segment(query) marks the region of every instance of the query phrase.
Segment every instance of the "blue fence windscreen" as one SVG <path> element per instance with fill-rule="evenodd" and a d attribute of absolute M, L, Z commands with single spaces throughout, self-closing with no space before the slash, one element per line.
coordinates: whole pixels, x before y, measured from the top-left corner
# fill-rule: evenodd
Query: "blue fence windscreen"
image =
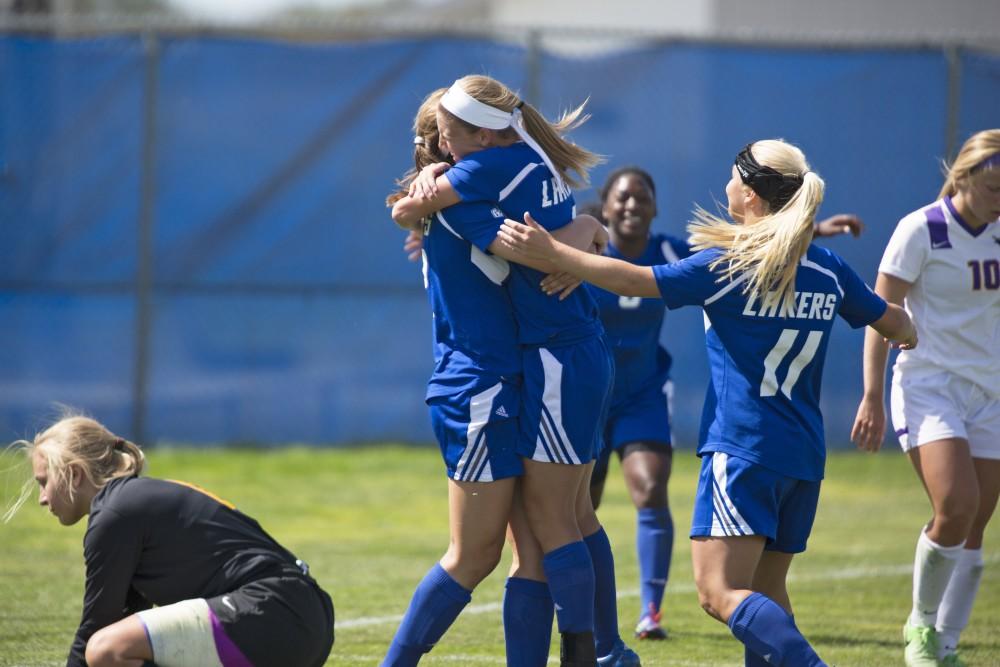
<path fill-rule="evenodd" d="M 487 73 L 522 91 L 537 91 L 536 105 L 550 118 L 588 98 L 592 119 L 571 137 L 609 160 L 591 174 L 596 187 L 613 167 L 638 163 L 656 178 L 660 211 L 654 226 L 681 236 L 694 204 L 711 209 L 722 199 L 733 155 L 750 140 L 779 136 L 800 145 L 828 185 L 822 213 L 855 212 L 869 225 L 863 238 L 822 240 L 872 281 L 881 252 L 898 218 L 936 197 L 947 150 L 949 69 L 944 53 L 932 50 L 832 50 L 667 44 L 584 57 L 569 57 L 471 38 L 307 44 L 207 37 L 59 39 L 0 34 L 0 375 L 0 428 L 7 439 L 29 435 L 63 403 L 83 409 L 127 435 L 140 408 L 147 441 L 333 443 L 384 440 L 427 442 L 432 439 L 422 395 L 431 366 L 430 319 L 418 266 L 407 262 L 383 201 L 396 179 L 412 162 L 411 119 L 424 95 L 466 73 Z M 700 311 L 669 312 L 662 339 L 675 357 L 676 433 L 680 445 L 693 445 L 707 378 Z M 861 333 L 836 326 L 824 386 L 824 410 L 831 444 L 845 444 L 860 393 Z M 958 139 L 995 124 L 1000 94 L 1000 57 L 962 52 Z M 144 312 L 138 290 L 144 223 L 149 225 L 151 292 Z M 149 350 L 142 399 L 136 391 L 140 350 Z M 141 313 L 148 312 L 148 337 L 139 345 Z M 593 188 L 576 193 L 580 203 L 596 197 Z"/>

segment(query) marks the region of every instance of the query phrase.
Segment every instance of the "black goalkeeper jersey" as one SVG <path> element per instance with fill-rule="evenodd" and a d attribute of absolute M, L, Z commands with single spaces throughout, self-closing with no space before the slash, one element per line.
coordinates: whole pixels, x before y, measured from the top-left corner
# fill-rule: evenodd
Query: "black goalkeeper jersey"
<path fill-rule="evenodd" d="M 98 630 L 153 605 L 162 606 L 189 599 L 218 596 L 265 577 L 282 576 L 304 576 L 293 555 L 268 535 L 255 520 L 244 514 L 225 501 L 185 483 L 141 477 L 112 479 L 93 499 L 84 541 L 86 579 L 82 618 L 66 666 L 83 667 L 86 642 Z"/>

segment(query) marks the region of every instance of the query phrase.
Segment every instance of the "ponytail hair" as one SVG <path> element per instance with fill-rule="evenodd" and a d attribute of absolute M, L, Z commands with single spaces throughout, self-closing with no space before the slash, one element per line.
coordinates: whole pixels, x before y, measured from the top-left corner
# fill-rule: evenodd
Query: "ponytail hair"
<path fill-rule="evenodd" d="M 967 140 L 963 145 L 954 161 L 950 166 L 944 162 L 943 167 L 945 175 L 945 181 L 937 198 L 957 195 L 959 182 L 967 179 L 973 174 L 985 169 L 1000 169 L 1000 163 L 997 159 L 1000 154 L 1000 129 L 991 129 L 978 132 Z"/>
<path fill-rule="evenodd" d="M 732 280 L 742 274 L 748 275 L 743 291 L 756 299 L 772 293 L 779 298 L 783 312 L 794 307 L 794 285 L 798 263 L 807 251 L 813 237 L 815 216 L 824 195 L 825 184 L 817 174 L 811 171 L 802 150 L 781 140 L 756 141 L 750 149 L 754 158 L 764 168 L 769 167 L 788 179 L 801 179 L 801 184 L 784 205 L 751 225 L 733 224 L 698 207 L 688 228 L 692 249 L 720 248 L 724 252 L 709 268 L 722 267 L 720 280 Z"/>
<path fill-rule="evenodd" d="M 49 476 L 55 480 L 57 485 L 66 487 L 71 501 L 73 497 L 73 486 L 70 482 L 69 467 L 74 464 L 93 485 L 100 489 L 113 479 L 138 475 L 145 468 L 145 456 L 137 445 L 116 435 L 94 419 L 79 415 L 67 415 L 36 435 L 32 441 L 21 440 L 11 446 L 24 451 L 29 461 L 37 454 L 45 458 Z M 3 521 L 8 521 L 30 496 L 34 483 L 32 479 L 23 486 L 19 496 L 3 516 Z"/>
<path fill-rule="evenodd" d="M 591 117 L 584 112 L 586 101 L 574 109 L 563 113 L 557 121 L 550 122 L 530 104 L 520 99 L 517 94 L 499 81 L 484 75 L 468 75 L 455 82 L 470 96 L 484 104 L 507 113 L 512 113 L 519 108 L 524 124 L 524 129 L 550 159 L 559 177 L 572 187 L 579 188 L 589 185 L 589 170 L 604 161 L 603 157 L 589 151 L 565 139 L 563 135 L 582 125 Z M 481 128 L 456 116 L 442 107 L 442 111 L 448 114 L 471 132 Z M 512 127 L 496 131 L 505 139 L 517 139 L 518 135 Z"/>
<path fill-rule="evenodd" d="M 430 93 L 424 100 L 419 107 L 413 123 L 414 143 L 414 167 L 410 169 L 400 178 L 396 180 L 397 190 L 386 197 L 386 205 L 391 206 L 408 194 L 410 184 L 420 171 L 426 166 L 439 162 L 449 161 L 447 156 L 442 153 L 439 146 L 439 132 L 437 127 L 436 114 L 439 101 L 448 88 L 440 88 Z"/>

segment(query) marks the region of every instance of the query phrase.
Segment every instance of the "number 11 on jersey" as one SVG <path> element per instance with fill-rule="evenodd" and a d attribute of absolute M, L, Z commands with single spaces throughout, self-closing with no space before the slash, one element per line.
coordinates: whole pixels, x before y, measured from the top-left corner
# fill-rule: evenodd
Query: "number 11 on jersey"
<path fill-rule="evenodd" d="M 760 388 L 760 396 L 765 397 L 775 396 L 779 389 L 777 374 L 778 367 L 792 348 L 800 332 L 796 329 L 784 329 L 776 343 L 769 353 L 764 361 L 764 374 Z M 807 336 L 803 347 L 789 365 L 785 379 L 780 385 L 780 392 L 790 399 L 792 390 L 806 365 L 812 360 L 821 341 L 823 335 L 823 331 L 810 331 Z"/>

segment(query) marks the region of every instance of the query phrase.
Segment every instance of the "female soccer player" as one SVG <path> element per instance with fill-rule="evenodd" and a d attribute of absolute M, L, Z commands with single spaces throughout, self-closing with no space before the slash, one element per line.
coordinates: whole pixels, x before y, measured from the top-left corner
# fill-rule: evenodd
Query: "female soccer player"
<path fill-rule="evenodd" d="M 542 548 L 544 570 L 557 613 L 564 664 L 622 664 L 638 664 L 638 659 L 625 648 L 618 634 L 613 561 L 610 545 L 589 500 L 588 480 L 600 436 L 613 370 L 594 302 L 584 289 L 575 291 L 562 301 L 550 299 L 537 287 L 544 275 L 531 268 L 514 264 L 506 282 L 518 327 L 524 372 L 519 450 L 525 465 L 522 493 L 532 531 Z M 484 76 L 468 76 L 456 82 L 441 99 L 437 118 L 443 146 L 455 157 L 456 165 L 434 164 L 413 182 L 412 195 L 394 204 L 393 218 L 403 224 L 460 201 L 485 203 L 510 216 L 530 211 L 551 229 L 559 229 L 574 217 L 574 201 L 568 185 L 583 181 L 598 157 L 564 140 L 560 134 L 581 123 L 582 106 L 553 125 L 501 83 Z M 492 249 L 500 221 L 467 237 L 483 251 Z"/>
<path fill-rule="evenodd" d="M 904 310 L 881 299 L 834 253 L 811 245 L 815 212 L 823 197 L 824 183 L 809 167 L 800 149 L 777 139 L 749 144 L 737 156 L 726 191 L 734 226 L 699 209 L 689 231 L 696 254 L 677 263 L 644 268 L 609 257 L 588 256 L 559 243 L 526 216 L 527 225 L 508 219 L 501 234 L 503 241 L 530 258 L 544 258 L 584 280 L 624 296 L 661 297 L 669 308 L 700 304 L 706 314 L 706 341 L 712 373 L 698 451 L 703 460 L 691 531 L 694 572 L 701 604 L 710 615 L 726 623 L 745 646 L 747 665 L 824 665 L 794 624 L 784 579 L 794 554 L 804 550 L 814 517 L 825 454 L 819 399 L 821 373 L 833 317 L 838 314 L 854 327 L 869 325 L 908 349 L 916 344 L 916 334 Z"/>
<path fill-rule="evenodd" d="M 589 287 L 598 305 L 615 361 L 615 379 L 610 410 L 604 429 L 606 448 L 596 465 L 590 485 L 591 496 L 595 509 L 600 504 L 612 450 L 618 454 L 629 493 L 638 513 L 636 540 L 639 563 L 641 611 L 635 634 L 639 639 L 662 639 L 667 636 L 660 624 L 660 609 L 669 572 L 673 543 L 673 525 L 667 493 L 671 467 L 671 436 L 669 407 L 672 385 L 669 381 L 670 354 L 658 343 L 665 310 L 662 300 L 620 296 L 594 286 Z M 626 166 L 611 172 L 601 190 L 601 214 L 610 234 L 606 255 L 645 266 L 675 262 L 691 254 L 684 240 L 664 234 L 652 234 L 650 229 L 657 212 L 655 183 L 647 171 L 635 166 Z"/>
<path fill-rule="evenodd" d="M 670 406 L 674 386 L 669 379 L 672 356 L 658 343 L 665 310 L 661 298 L 622 297 L 591 285 L 615 359 L 616 374 L 611 407 L 604 433 L 608 445 L 595 467 L 590 487 L 595 509 L 600 503 L 611 453 L 614 449 L 621 462 L 627 487 L 638 514 L 636 540 L 640 579 L 640 618 L 634 634 L 641 639 L 664 639 L 667 633 L 660 624 L 662 600 L 669 573 L 674 533 L 667 491 L 672 462 Z M 657 210 L 655 181 L 647 171 L 635 166 L 624 166 L 610 173 L 601 190 L 600 214 L 611 234 L 606 255 L 644 266 L 672 263 L 691 255 L 687 242 L 674 236 L 650 232 Z M 831 236 L 849 232 L 858 237 L 864 226 L 855 215 L 838 214 L 815 224 L 814 236 Z"/>
<path fill-rule="evenodd" d="M 331 599 L 308 573 L 308 567 L 268 535 L 258 523 L 227 502 L 186 483 L 140 477 L 145 457 L 138 446 L 115 435 L 97 421 L 75 415 L 60 420 L 22 445 L 30 458 L 41 503 L 66 527 L 89 515 L 84 541 L 86 576 L 82 618 L 68 658 L 68 667 L 120 667 L 156 664 L 161 667 L 251 667 L 296 665 L 323 666 L 333 644 L 334 613 Z M 28 486 L 17 505 L 22 504 L 30 490 Z"/>
<path fill-rule="evenodd" d="M 900 353 L 893 368 L 891 411 L 894 430 L 932 504 L 932 517 L 919 535 L 914 563 L 912 609 L 903 631 L 907 666 L 962 665 L 956 651 L 961 632 L 967 625 L 983 571 L 982 544 L 984 531 L 994 511 L 1000 488 L 1000 330 L 1000 128 L 975 134 L 962 146 L 936 202 L 902 218 L 890 240 L 879 268 L 875 291 L 891 303 L 903 304 L 920 330 L 923 342 L 919 349 Z M 864 362 L 864 393 L 851 436 L 862 450 L 878 451 L 885 431 L 884 378 L 888 349 L 876 336 L 866 335 Z"/>
<path fill-rule="evenodd" d="M 441 637 L 470 599 L 473 588 L 498 564 L 509 515 L 516 557 L 504 602 L 504 622 L 509 666 L 538 667 L 547 661 L 554 607 L 542 572 L 540 551 L 515 500 L 515 481 L 524 469 L 516 450 L 522 361 L 510 299 L 502 285 L 511 271 L 507 261 L 488 252 L 503 218 L 494 205 L 480 201 L 452 205 L 422 221 L 421 230 L 425 283 L 434 315 L 435 369 L 428 386 L 427 399 L 449 477 L 451 543 L 447 553 L 418 586 L 383 664 L 394 666 L 414 665 Z M 439 145 L 436 112 L 445 88 L 428 95 L 414 121 L 416 169 L 445 160 L 447 154 Z M 583 248 L 606 239 L 602 227 L 592 218 L 575 221 L 556 232 L 568 242 Z M 404 190 L 389 197 L 388 203 L 401 201 L 416 171 L 411 171 L 400 183 Z M 543 271 L 548 263 L 532 263 Z M 480 241 L 483 249 L 466 239 Z"/>

